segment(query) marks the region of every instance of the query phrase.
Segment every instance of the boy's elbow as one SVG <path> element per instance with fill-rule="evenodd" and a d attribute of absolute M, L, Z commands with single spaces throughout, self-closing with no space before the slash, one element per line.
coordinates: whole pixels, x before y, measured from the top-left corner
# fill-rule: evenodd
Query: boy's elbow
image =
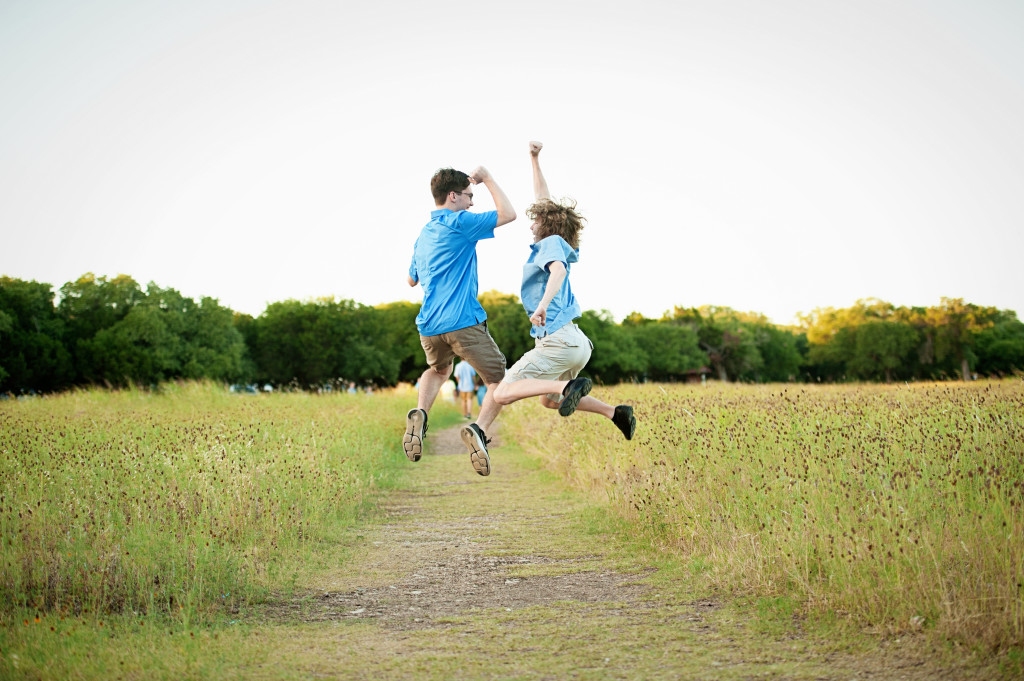
<path fill-rule="evenodd" d="M 499 211 L 498 216 L 497 225 L 499 226 L 510 223 L 518 217 L 513 209 L 508 211 Z"/>

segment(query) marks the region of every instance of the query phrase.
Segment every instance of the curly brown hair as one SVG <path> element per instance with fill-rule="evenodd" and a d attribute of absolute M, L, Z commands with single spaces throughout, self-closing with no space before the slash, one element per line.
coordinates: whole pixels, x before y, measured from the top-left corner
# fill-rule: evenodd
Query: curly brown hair
<path fill-rule="evenodd" d="M 575 211 L 577 203 L 571 199 L 563 199 L 560 203 L 550 199 L 540 199 L 526 210 L 526 215 L 532 220 L 540 221 L 540 228 L 538 234 L 540 239 L 553 235 L 561 236 L 573 249 L 579 249 L 579 233 L 584 227 L 585 218 Z"/>

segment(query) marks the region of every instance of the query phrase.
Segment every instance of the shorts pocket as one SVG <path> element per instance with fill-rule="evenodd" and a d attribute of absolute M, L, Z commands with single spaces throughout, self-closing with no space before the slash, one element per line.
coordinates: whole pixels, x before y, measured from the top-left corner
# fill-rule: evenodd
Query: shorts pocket
<path fill-rule="evenodd" d="M 580 342 L 573 336 L 569 336 L 562 334 L 564 335 L 557 335 L 547 336 L 541 339 L 539 344 L 541 347 L 558 348 L 563 348 L 578 347 Z"/>

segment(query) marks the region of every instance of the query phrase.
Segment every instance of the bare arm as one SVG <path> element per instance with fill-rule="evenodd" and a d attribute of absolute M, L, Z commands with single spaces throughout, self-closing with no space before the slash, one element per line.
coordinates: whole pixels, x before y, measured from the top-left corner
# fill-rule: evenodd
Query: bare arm
<path fill-rule="evenodd" d="M 410 287 L 414 287 L 418 284 L 418 280 L 415 279 L 411 276 L 407 275 L 407 280 Z"/>
<path fill-rule="evenodd" d="M 562 283 L 568 274 L 565 265 L 559 261 L 554 261 L 548 264 L 548 268 L 550 275 L 545 290 L 544 295 L 538 306 L 536 311 L 530 316 L 531 323 L 537 326 L 545 326 L 546 320 L 547 308 L 553 298 L 560 288 Z"/>
<path fill-rule="evenodd" d="M 547 184 L 539 165 L 539 154 L 543 146 L 542 142 L 532 141 L 529 144 L 533 173 L 533 183 L 536 200 L 551 198 Z"/>
<path fill-rule="evenodd" d="M 497 226 L 501 226 L 516 220 L 516 214 L 513 205 L 503 191 L 490 174 L 484 167 L 480 166 L 471 173 L 469 178 L 471 183 L 476 184 L 483 183 L 490 193 L 495 204 L 497 215 Z"/>

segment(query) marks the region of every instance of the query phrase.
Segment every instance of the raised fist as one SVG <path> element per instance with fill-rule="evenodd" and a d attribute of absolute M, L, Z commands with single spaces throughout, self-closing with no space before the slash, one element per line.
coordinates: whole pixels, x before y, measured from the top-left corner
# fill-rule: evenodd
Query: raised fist
<path fill-rule="evenodd" d="M 479 166 L 469 174 L 470 182 L 474 184 L 485 182 L 490 176 L 489 172 L 484 166 Z"/>

